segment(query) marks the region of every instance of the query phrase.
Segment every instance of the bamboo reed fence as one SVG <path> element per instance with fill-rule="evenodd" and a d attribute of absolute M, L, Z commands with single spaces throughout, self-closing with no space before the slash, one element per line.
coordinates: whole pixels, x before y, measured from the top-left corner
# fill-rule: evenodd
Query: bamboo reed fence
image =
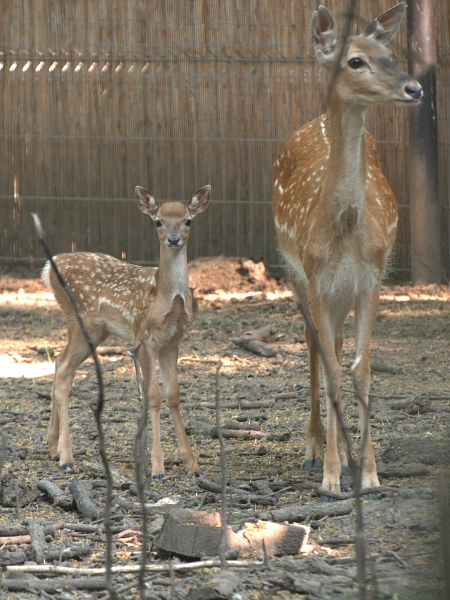
<path fill-rule="evenodd" d="M 19 0 L 5 4 L 0 17 L 0 88 L 3 101 L 0 110 L 0 260 L 4 263 L 42 264 L 43 258 L 29 212 L 38 212 L 46 231 L 48 242 L 55 252 L 77 250 L 100 251 L 141 264 L 156 264 L 158 245 L 148 219 L 135 207 L 134 186 L 148 187 L 158 199 L 189 199 L 200 186 L 212 184 L 212 207 L 195 225 L 189 248 L 190 258 L 221 255 L 248 256 L 275 269 L 281 264 L 274 233 L 271 212 L 271 175 L 274 156 L 285 139 L 297 128 L 324 111 L 325 92 L 324 75 L 314 59 L 308 26 L 316 3 L 296 0 L 164 0 L 99 0 L 95 1 Z M 384 168 L 400 204 L 400 227 L 393 269 L 407 279 L 409 271 L 408 174 L 408 115 L 406 110 L 391 108 L 370 111 L 367 124 L 377 140 Z M 438 104 L 441 183 L 440 189 L 445 265 L 449 266 L 450 62 L 450 10 L 447 0 L 438 0 Z M 367 23 L 394 3 L 386 0 L 360 1 L 353 31 L 362 31 Z M 406 18 L 392 48 L 399 64 L 407 71 Z M 327 3 L 341 27 L 344 21 L 347 1 L 333 0 Z"/>

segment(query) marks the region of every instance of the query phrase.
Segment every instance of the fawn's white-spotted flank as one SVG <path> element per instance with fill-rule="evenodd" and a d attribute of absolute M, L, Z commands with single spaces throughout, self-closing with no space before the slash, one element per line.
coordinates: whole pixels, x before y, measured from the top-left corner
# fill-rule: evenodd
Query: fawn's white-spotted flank
<path fill-rule="evenodd" d="M 211 187 L 207 185 L 196 192 L 188 205 L 182 202 L 158 202 L 147 190 L 138 186 L 136 190 L 137 202 L 141 211 L 149 215 L 155 223 L 160 245 L 159 267 L 142 267 L 126 263 L 104 254 L 81 252 L 62 254 L 55 257 L 57 267 L 77 299 L 83 319 L 95 346 L 99 345 L 111 334 L 118 335 L 136 346 L 141 343 L 140 356 L 144 379 L 148 393 L 152 432 L 151 472 L 154 479 L 164 477 L 164 459 L 160 438 L 160 415 L 162 396 L 156 372 L 156 364 L 158 360 L 164 394 L 171 412 L 179 444 L 181 459 L 187 471 L 202 475 L 186 435 L 180 411 L 180 395 L 177 372 L 179 342 L 195 316 L 197 305 L 189 285 L 187 261 L 187 245 L 192 219 L 208 207 Z M 74 462 L 68 416 L 69 395 L 76 369 L 90 354 L 89 346 L 81 330 L 72 304 L 48 261 L 43 270 L 43 280 L 51 290 L 66 316 L 68 332 L 67 344 L 56 360 L 56 369 L 52 392 L 52 404 L 48 435 L 50 456 L 58 459 L 62 468 L 72 473 Z"/>

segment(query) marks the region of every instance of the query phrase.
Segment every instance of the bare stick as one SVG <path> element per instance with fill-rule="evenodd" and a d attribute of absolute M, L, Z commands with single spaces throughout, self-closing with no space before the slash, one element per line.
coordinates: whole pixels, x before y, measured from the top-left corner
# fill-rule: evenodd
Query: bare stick
<path fill-rule="evenodd" d="M 136 376 L 140 393 L 141 403 L 141 412 L 138 421 L 138 426 L 134 443 L 134 455 L 136 474 L 136 484 L 138 496 L 142 511 L 142 525 L 143 531 L 141 551 L 141 567 L 138 580 L 140 597 L 145 599 L 145 582 L 144 577 L 145 573 L 147 546 L 147 512 L 145 502 L 145 482 L 148 466 L 148 448 L 147 444 L 148 420 L 148 405 L 147 388 L 142 376 L 139 359 L 140 343 L 130 353 L 135 364 Z"/>
<path fill-rule="evenodd" d="M 44 231 L 37 213 L 31 213 L 33 218 L 39 240 L 45 252 L 58 279 L 74 308 L 77 319 L 84 336 L 89 346 L 94 361 L 98 385 L 98 398 L 97 403 L 94 409 L 94 413 L 98 434 L 98 447 L 100 456 L 105 469 L 107 487 L 104 516 L 106 536 L 106 587 L 112 600 L 117 598 L 113 585 L 111 574 L 112 560 L 112 538 L 110 514 L 110 500 L 113 488 L 113 483 L 108 460 L 106 455 L 103 429 L 101 423 L 101 416 L 104 405 L 104 388 L 103 375 L 100 362 L 93 342 L 82 317 L 79 305 L 74 295 L 62 276 L 54 260 L 46 241 Z"/>
<path fill-rule="evenodd" d="M 218 360 L 216 368 L 216 425 L 219 442 L 220 450 L 221 486 L 221 494 L 222 498 L 221 505 L 221 540 L 219 550 L 220 559 L 222 568 L 226 568 L 227 565 L 225 557 L 227 544 L 227 493 L 226 489 L 227 475 L 226 450 L 220 422 L 220 370 L 222 366 L 222 361 Z"/>

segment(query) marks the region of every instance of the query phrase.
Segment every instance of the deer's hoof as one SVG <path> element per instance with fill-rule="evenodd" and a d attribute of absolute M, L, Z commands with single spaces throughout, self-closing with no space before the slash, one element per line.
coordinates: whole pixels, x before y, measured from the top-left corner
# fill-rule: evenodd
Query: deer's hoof
<path fill-rule="evenodd" d="M 74 474 L 75 472 L 73 463 L 65 463 L 61 465 L 60 464 L 61 469 L 62 469 L 68 473 L 70 474 Z"/>
<path fill-rule="evenodd" d="M 307 471 L 318 470 L 322 470 L 323 468 L 323 463 L 322 459 L 318 458 L 314 458 L 316 459 L 306 459 L 305 462 L 305 470 Z"/>
<path fill-rule="evenodd" d="M 205 476 L 203 472 L 204 471 L 199 470 L 197 471 L 195 471 L 194 474 L 195 477 L 203 477 Z"/>
<path fill-rule="evenodd" d="M 164 474 L 155 474 L 157 475 L 152 475 L 152 479 L 157 480 L 162 480 L 164 478 Z"/>
<path fill-rule="evenodd" d="M 351 477 L 353 475 L 352 470 L 348 465 L 342 465 L 341 470 L 341 476 L 347 476 Z"/>

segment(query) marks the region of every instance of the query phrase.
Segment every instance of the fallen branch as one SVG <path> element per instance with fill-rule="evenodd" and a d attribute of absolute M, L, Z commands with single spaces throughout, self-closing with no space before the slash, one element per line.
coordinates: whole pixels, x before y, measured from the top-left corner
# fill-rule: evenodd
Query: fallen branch
<path fill-rule="evenodd" d="M 39 564 L 43 562 L 44 555 L 45 537 L 44 531 L 42 527 L 38 522 L 30 520 L 28 523 L 30 532 L 31 539 L 31 543 L 34 550 L 35 556 L 35 561 Z"/>
<path fill-rule="evenodd" d="M 287 441 L 291 438 L 292 434 L 291 432 L 265 432 L 257 430 L 239 430 L 221 429 L 222 436 L 227 439 L 242 439 L 246 440 L 253 439 L 265 439 L 270 441 L 274 440 L 281 441 Z M 186 432 L 189 434 L 199 434 L 208 436 L 216 439 L 218 435 L 216 428 L 207 425 L 202 422 L 190 421 L 186 426 Z"/>
<path fill-rule="evenodd" d="M 47 480 L 42 480 L 37 483 L 37 488 L 48 496 L 52 503 L 54 505 L 64 509 L 68 511 L 73 509 L 73 498 L 64 494 L 62 490 L 58 486 L 52 482 Z"/>
<path fill-rule="evenodd" d="M 53 574 L 79 576 L 88 576 L 103 575 L 107 572 L 105 567 L 88 568 L 68 567 L 57 565 L 13 565 L 5 567 L 7 572 L 16 573 L 22 572 L 27 573 Z M 207 568 L 221 567 L 221 562 L 217 560 L 206 560 L 186 563 L 178 563 L 172 564 L 173 571 L 187 570 L 191 569 L 193 570 Z M 138 573 L 141 569 L 141 565 L 124 565 L 122 566 L 111 566 L 111 573 Z M 242 568 L 258 565 L 262 565 L 263 561 L 239 561 L 230 560 L 228 563 L 229 567 Z M 169 572 L 170 568 L 168 563 L 158 564 L 150 564 L 145 565 L 145 572 Z"/>
<path fill-rule="evenodd" d="M 96 520 L 102 518 L 104 513 L 103 508 L 97 506 L 90 497 L 82 481 L 74 480 L 71 484 L 71 489 L 77 509 L 86 517 Z"/>
<path fill-rule="evenodd" d="M 31 542 L 31 535 L 27 534 L 27 535 L 8 536 L 4 536 L 0 537 L 0 545 L 13 545 L 30 544 Z"/>
<path fill-rule="evenodd" d="M 287 522 L 299 522 L 322 519 L 326 517 L 332 517 L 346 515 L 351 513 L 355 507 L 355 498 L 337 501 L 332 503 L 324 502 L 302 506 L 296 506 L 283 509 L 277 509 L 272 511 L 262 512 L 258 513 L 260 519 L 267 520 L 272 520 L 279 523 Z"/>
<path fill-rule="evenodd" d="M 277 400 L 275 398 L 274 400 L 262 401 L 244 401 L 246 400 L 231 402 L 227 402 L 221 403 L 221 409 L 249 409 L 270 408 L 275 404 Z M 215 403 L 209 402 L 199 402 L 197 403 L 192 403 L 190 408 L 200 409 L 198 408 L 211 409 L 215 409 Z"/>

